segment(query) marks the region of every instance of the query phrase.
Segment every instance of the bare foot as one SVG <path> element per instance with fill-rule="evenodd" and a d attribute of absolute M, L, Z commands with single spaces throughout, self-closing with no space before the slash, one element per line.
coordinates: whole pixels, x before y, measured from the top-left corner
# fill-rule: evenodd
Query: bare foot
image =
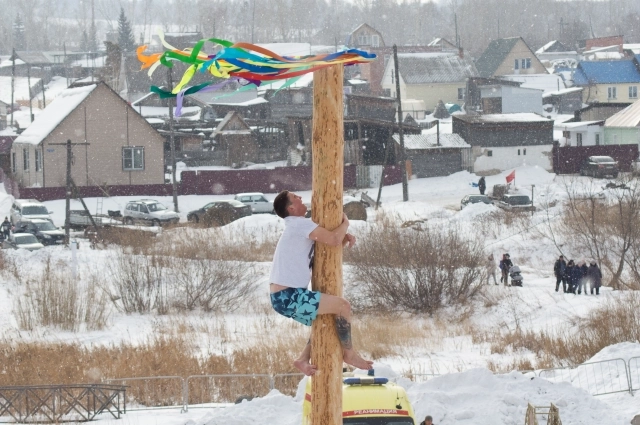
<path fill-rule="evenodd" d="M 293 363 L 295 367 L 307 376 L 311 376 L 315 374 L 317 370 L 317 366 L 307 363 L 309 362 L 302 360 L 298 359 L 293 362 Z"/>
<path fill-rule="evenodd" d="M 343 358 L 344 362 L 350 365 L 360 369 L 367 370 L 372 369 L 373 362 L 371 361 L 365 360 L 358 355 L 354 350 L 345 350 Z"/>

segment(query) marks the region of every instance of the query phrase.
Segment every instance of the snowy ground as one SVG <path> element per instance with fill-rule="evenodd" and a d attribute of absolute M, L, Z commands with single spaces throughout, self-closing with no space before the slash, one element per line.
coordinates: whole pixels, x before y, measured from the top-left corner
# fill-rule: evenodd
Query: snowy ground
<path fill-rule="evenodd" d="M 522 424 L 528 402 L 537 405 L 547 405 L 552 402 L 559 406 L 563 425 L 598 423 L 624 425 L 640 412 L 640 401 L 626 392 L 595 397 L 568 383 L 553 383 L 543 379 L 517 373 L 494 375 L 485 367 L 489 363 L 509 365 L 515 358 L 532 357 L 531 353 L 492 354 L 488 344 L 474 344 L 470 336 L 445 337 L 436 345 L 421 344 L 402 356 L 381 359 L 374 366 L 380 374 L 395 378 L 406 388 L 419 420 L 430 413 L 438 425 L 468 425 Z M 603 287 L 600 296 L 555 293 L 552 266 L 557 254 L 554 246 L 543 238 L 532 239 L 532 231 L 525 236 L 515 230 L 486 240 L 485 248 L 497 258 L 504 252 L 509 252 L 514 262 L 522 268 L 525 284 L 523 288 L 486 287 L 486 293 L 501 300 L 498 305 L 476 309 L 472 317 L 473 323 L 486 328 L 514 329 L 516 324 L 523 329 L 548 330 L 584 314 L 610 299 L 615 299 L 621 294 Z M 471 231 L 494 206 L 475 205 L 459 212 L 459 202 L 464 195 L 478 191 L 470 185 L 479 178 L 467 172 L 460 172 L 449 177 L 409 180 L 409 202 L 402 202 L 402 185 L 384 187 L 382 194 L 383 207 L 377 214 L 394 215 L 398 221 L 427 220 L 432 223 L 453 223 Z M 180 413 L 178 409 L 127 413 L 119 423 L 150 425 L 196 424 L 201 425 L 300 424 L 302 397 L 289 397 L 273 391 L 268 396 L 223 409 L 191 408 L 188 413 Z M 9 285 L 2 283 L 0 287 L 0 333 L 8 340 L 19 338 L 36 341 L 77 341 L 83 344 L 106 344 L 140 340 L 152 333 L 159 318 L 114 313 L 106 330 L 73 334 L 45 329 L 29 332 L 19 331 L 14 314 Z M 535 199 L 538 206 L 562 198 L 565 179 L 533 167 L 516 168 L 517 191 L 531 195 L 531 185 L 535 183 Z M 258 236 L 267 232 L 279 232 L 283 223 L 273 215 L 255 215 L 227 225 L 229 233 L 241 228 Z M 237 343 L 251 338 L 252 323 L 264 319 L 264 313 L 250 315 L 230 314 L 223 317 Z M 637 340 L 605 348 L 593 361 L 640 356 L 640 345 Z M 69 261 L 70 252 L 61 247 L 49 247 L 44 251 L 29 253 L 15 250 L 9 253 L 25 264 L 48 254 L 56 260 Z M 108 251 L 91 251 L 85 244 L 80 247 L 78 259 L 81 272 L 95 267 L 104 261 Z M 228 199 L 228 196 L 180 196 L 180 217 L 214 199 Z M 268 264 L 255 264 L 259 271 L 255 276 L 259 284 L 255 299 L 266 305 Z M 444 376 L 421 383 L 414 383 L 398 376 L 408 370 L 421 373 L 436 373 Z M 46 202 L 57 226 L 64 222 L 64 200 Z M 103 213 L 108 209 L 122 209 L 130 197 L 112 197 L 104 200 Z M 352 221 L 351 231 L 356 234 L 374 222 L 376 213 L 370 210 L 367 223 Z M 12 201 L 0 187 L 0 217 L 7 215 Z M 486 178 L 488 187 L 505 182 L 506 173 Z M 530 222 L 535 226 L 542 222 L 542 211 L 537 211 Z M 289 322 L 275 314 L 268 317 L 277 324 Z M 86 199 L 89 210 L 96 210 L 96 199 Z M 171 197 L 155 197 L 171 208 Z M 301 192 L 304 202 L 310 202 L 311 192 Z M 582 259 L 579 252 L 568 252 L 569 256 Z M 221 343 L 212 345 L 214 350 L 223 350 Z M 72 209 L 80 208 L 80 204 L 73 201 Z M 426 317 L 415 320 L 426 321 L 432 320 Z"/>

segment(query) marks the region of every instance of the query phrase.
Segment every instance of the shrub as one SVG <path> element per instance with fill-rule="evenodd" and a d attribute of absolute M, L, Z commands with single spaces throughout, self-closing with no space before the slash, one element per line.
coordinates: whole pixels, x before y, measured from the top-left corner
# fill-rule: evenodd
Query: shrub
<path fill-rule="evenodd" d="M 51 260 L 47 256 L 42 273 L 34 279 L 26 279 L 24 295 L 16 299 L 16 308 L 19 325 L 23 329 L 32 330 L 38 326 L 56 326 L 62 329 L 77 332 L 84 326 L 86 330 L 103 329 L 108 318 L 107 300 L 104 293 L 94 285 L 87 285 L 83 287 L 79 281 L 71 280 L 69 269 L 61 269 L 60 265 L 52 265 Z"/>
<path fill-rule="evenodd" d="M 359 295 L 350 298 L 356 300 L 353 306 L 386 311 L 395 311 L 400 310 L 416 313 L 433 313 L 444 305 L 463 304 L 476 293 L 485 277 L 484 252 L 478 240 L 466 240 L 456 228 L 441 229 L 424 224 L 419 227 L 409 228 L 401 228 L 387 222 L 374 227 L 361 237 L 359 242 L 347 256 L 347 261 L 353 264 L 353 275 Z"/>

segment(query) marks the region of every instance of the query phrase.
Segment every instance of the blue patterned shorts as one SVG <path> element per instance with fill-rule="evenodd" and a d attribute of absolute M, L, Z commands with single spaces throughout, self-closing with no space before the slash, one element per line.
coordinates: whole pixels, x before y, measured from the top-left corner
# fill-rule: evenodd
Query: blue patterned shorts
<path fill-rule="evenodd" d="M 316 291 L 311 291 L 305 288 L 288 288 L 271 294 L 271 302 L 275 311 L 284 316 L 295 320 L 307 326 L 311 326 L 312 321 L 316 318 L 319 306 L 321 293 Z"/>

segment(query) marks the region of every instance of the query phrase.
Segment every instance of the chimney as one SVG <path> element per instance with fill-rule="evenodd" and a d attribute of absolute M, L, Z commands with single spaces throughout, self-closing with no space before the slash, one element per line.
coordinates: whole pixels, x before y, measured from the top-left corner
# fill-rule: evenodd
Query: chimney
<path fill-rule="evenodd" d="M 464 58 L 464 52 L 462 47 L 459 47 L 458 50 L 458 54 L 461 59 Z"/>

